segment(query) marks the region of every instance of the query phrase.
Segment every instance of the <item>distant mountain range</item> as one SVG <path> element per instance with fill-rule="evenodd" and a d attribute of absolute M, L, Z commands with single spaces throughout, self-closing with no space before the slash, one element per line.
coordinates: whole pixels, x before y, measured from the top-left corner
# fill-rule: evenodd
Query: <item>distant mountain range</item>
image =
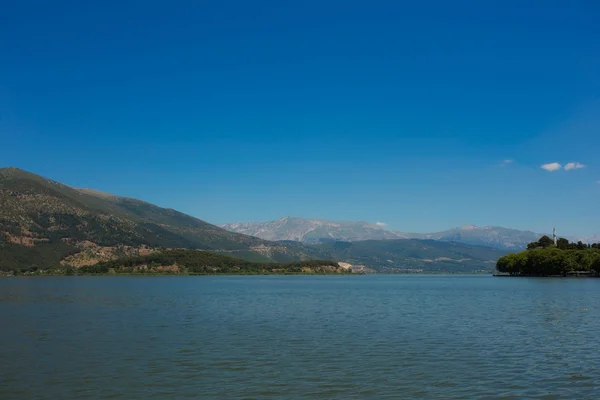
<path fill-rule="evenodd" d="M 487 246 L 499 249 L 518 250 L 524 249 L 528 243 L 538 240 L 543 234 L 500 227 L 490 226 L 479 227 L 474 225 L 469 225 L 461 227 L 455 228 L 440 232 L 424 234 L 409 234 L 410 238 L 415 238 L 464 243 L 474 245 Z"/>
<path fill-rule="evenodd" d="M 291 240 L 309 243 L 320 243 L 330 241 L 346 241 L 351 242 L 367 240 L 410 239 L 428 239 L 440 241 L 455 242 L 481 246 L 487 246 L 504 250 L 520 250 L 525 248 L 528 243 L 538 240 L 543 234 L 500 227 L 490 226 L 481 227 L 470 225 L 433 233 L 408 233 L 389 230 L 380 224 L 374 224 L 362 221 L 356 222 L 340 222 L 316 219 L 309 219 L 286 217 L 275 221 L 243 223 L 232 223 L 220 225 L 223 229 L 271 240 Z M 600 242 L 600 235 L 588 238 L 576 238 L 568 237 L 569 240 L 581 240 L 585 242 Z"/>
<path fill-rule="evenodd" d="M 491 271 L 495 268 L 496 260 L 509 252 L 489 247 L 477 246 L 462 243 L 417 239 L 398 239 L 394 240 L 368 240 L 352 242 L 329 242 L 311 245 L 319 249 L 322 254 L 327 254 L 328 258 L 358 266 L 365 266 L 376 271 L 385 273 L 406 272 L 455 272 L 466 273 Z"/>
<path fill-rule="evenodd" d="M 405 239 L 410 237 L 384 229 L 379 225 L 366 222 L 338 222 L 315 219 L 309 219 L 286 217 L 275 221 L 243 223 L 232 223 L 219 226 L 230 231 L 276 241 L 282 240 L 299 241 L 307 243 L 319 243 L 330 240 L 339 241 L 380 240 L 393 239 Z"/>

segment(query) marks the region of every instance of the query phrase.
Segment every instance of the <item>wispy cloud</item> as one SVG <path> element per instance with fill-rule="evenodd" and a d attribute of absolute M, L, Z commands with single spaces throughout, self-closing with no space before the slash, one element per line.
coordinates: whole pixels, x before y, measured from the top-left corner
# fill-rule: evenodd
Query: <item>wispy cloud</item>
<path fill-rule="evenodd" d="M 541 165 L 541 168 L 547 171 L 551 172 L 562 169 L 562 165 L 557 162 L 552 162 L 554 163 L 550 163 Z"/>
<path fill-rule="evenodd" d="M 513 163 L 515 161 L 511 159 L 505 159 L 507 160 L 503 160 L 500 164 L 500 166 L 505 166 Z"/>
<path fill-rule="evenodd" d="M 585 165 L 582 164 L 578 162 L 570 162 L 565 165 L 564 169 L 568 171 L 570 170 L 577 169 L 585 168 Z"/>
<path fill-rule="evenodd" d="M 388 225 L 387 224 L 383 222 L 379 222 L 379 221 L 374 224 L 380 227 L 384 227 Z"/>

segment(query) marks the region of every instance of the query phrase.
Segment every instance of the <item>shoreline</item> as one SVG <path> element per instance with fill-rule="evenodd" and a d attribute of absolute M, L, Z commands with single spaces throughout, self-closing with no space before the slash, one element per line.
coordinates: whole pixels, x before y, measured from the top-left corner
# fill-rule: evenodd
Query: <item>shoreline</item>
<path fill-rule="evenodd" d="M 22 274 L 0 273 L 0 278 L 5 277 L 37 277 L 64 276 L 77 277 L 106 276 L 115 277 L 122 276 L 133 277 L 137 276 L 141 277 L 156 276 L 178 276 L 182 277 L 197 276 L 209 276 L 213 277 L 218 276 L 360 276 L 375 275 L 414 276 L 492 276 L 492 273 L 454 272 L 431 272 L 409 273 L 375 273 L 357 272 L 327 273 L 312 273 L 308 272 L 288 273 L 162 273 L 159 272 L 155 273 L 109 273 L 87 274 L 46 273 L 28 273 Z"/>
<path fill-rule="evenodd" d="M 493 274 L 492 277 L 499 277 L 522 278 L 563 278 L 567 279 L 574 278 L 572 279 L 591 278 L 600 278 L 600 275 L 583 274 L 577 275 L 578 274 L 566 275 L 523 275 L 497 274 Z"/>
<path fill-rule="evenodd" d="M 76 274 L 54 273 L 50 273 L 0 274 L 0 277 L 43 277 L 58 276 L 81 277 L 106 276 L 114 277 L 125 276 L 129 277 L 136 276 L 144 277 L 153 276 L 177 276 L 181 277 L 198 276 L 351 276 L 366 275 L 362 273 L 313 273 L 303 272 L 301 273 L 239 273 L 235 274 L 225 273 L 179 273 L 181 274 L 173 273 L 110 273 L 88 274 Z"/>

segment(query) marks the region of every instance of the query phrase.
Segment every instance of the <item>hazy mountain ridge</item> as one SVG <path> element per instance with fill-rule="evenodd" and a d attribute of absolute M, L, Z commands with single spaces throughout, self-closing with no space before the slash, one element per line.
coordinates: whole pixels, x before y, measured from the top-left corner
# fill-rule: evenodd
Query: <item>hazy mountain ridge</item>
<path fill-rule="evenodd" d="M 468 225 L 461 227 L 455 228 L 440 232 L 421 235 L 422 234 L 410 234 L 411 238 L 431 239 L 435 240 L 466 243 L 473 245 L 487 246 L 502 249 L 520 249 L 525 248 L 528 243 L 538 240 L 542 234 L 535 233 L 531 231 L 522 231 L 508 228 L 493 226 L 480 227 L 473 225 Z"/>
<path fill-rule="evenodd" d="M 367 222 L 342 222 L 314 219 L 307 219 L 291 217 L 285 217 L 278 220 L 266 222 L 235 223 L 218 225 L 223 228 L 234 232 L 247 234 L 269 240 L 286 240 L 299 241 L 307 243 L 318 243 L 328 239 L 342 241 L 377 240 L 408 238 L 399 233 L 387 230 L 376 224 L 371 224 Z"/>
<path fill-rule="evenodd" d="M 294 240 L 309 243 L 317 243 L 330 240 L 352 242 L 366 240 L 415 239 L 429 239 L 441 241 L 458 242 L 473 245 L 494 247 L 500 249 L 519 250 L 525 248 L 528 243 L 538 240 L 544 234 L 495 226 L 486 226 L 482 227 L 470 225 L 432 233 L 410 233 L 388 230 L 383 226 L 366 222 L 339 222 L 326 220 L 286 217 L 275 221 L 243 223 L 234 223 L 219 225 L 225 229 L 271 240 Z M 581 238 L 565 237 L 572 241 L 581 240 L 588 243 L 600 241 L 600 235 L 588 238 Z"/>
<path fill-rule="evenodd" d="M 596 234 L 591 236 L 585 237 L 580 237 L 574 238 L 566 237 L 564 238 L 568 239 L 573 242 L 581 241 L 584 243 L 590 243 L 588 244 L 596 243 L 600 243 L 600 234 Z"/>
<path fill-rule="evenodd" d="M 460 243 L 418 239 L 397 239 L 395 240 L 371 240 L 351 242 L 331 242 L 314 245 L 334 260 L 346 262 L 354 266 L 365 266 L 376 271 L 389 273 L 402 272 L 458 272 L 462 273 L 487 272 L 494 270 L 496 260 L 500 257 L 506 255 L 509 251 L 496 249 L 490 247 L 476 246 Z"/>

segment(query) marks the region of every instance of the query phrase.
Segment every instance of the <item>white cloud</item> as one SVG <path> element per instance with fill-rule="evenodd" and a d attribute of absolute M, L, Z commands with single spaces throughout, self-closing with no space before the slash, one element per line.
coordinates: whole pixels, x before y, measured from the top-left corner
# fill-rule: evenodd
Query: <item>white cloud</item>
<path fill-rule="evenodd" d="M 554 163 L 550 163 L 541 165 L 541 168 L 547 171 L 553 172 L 554 171 L 559 170 L 562 168 L 561 164 L 560 164 L 556 162 L 552 162 Z"/>
<path fill-rule="evenodd" d="M 568 171 L 568 170 L 585 168 L 585 165 L 582 164 L 578 162 L 570 162 L 565 165 L 564 169 Z"/>
<path fill-rule="evenodd" d="M 505 166 L 510 164 L 514 162 L 514 160 L 510 159 L 505 159 L 507 160 L 503 160 L 500 164 L 500 166 Z"/>
<path fill-rule="evenodd" d="M 380 227 L 384 227 L 388 225 L 387 224 L 383 222 L 379 222 L 379 221 L 374 224 Z"/>

